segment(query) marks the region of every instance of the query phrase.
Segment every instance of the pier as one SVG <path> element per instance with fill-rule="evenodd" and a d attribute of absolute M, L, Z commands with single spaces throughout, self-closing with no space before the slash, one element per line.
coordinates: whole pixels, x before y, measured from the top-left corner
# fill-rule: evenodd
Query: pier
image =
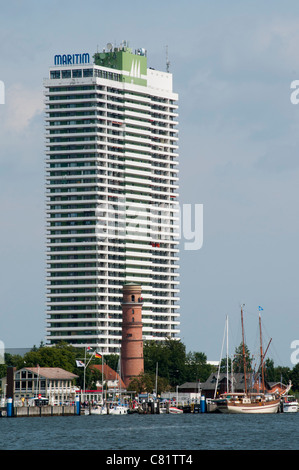
<path fill-rule="evenodd" d="M 42 406 L 23 406 L 13 407 L 11 414 L 8 412 L 7 408 L 0 408 L 0 417 L 30 417 L 53 416 L 72 416 L 77 414 L 76 406 L 72 405 L 67 405 L 53 406 L 46 405 Z"/>
<path fill-rule="evenodd" d="M 129 413 L 134 414 L 132 413 L 147 414 L 162 414 L 166 413 L 166 414 L 170 413 L 169 407 L 172 406 L 169 402 L 162 406 L 163 405 L 159 402 L 148 401 L 150 402 L 144 402 L 135 408 L 130 408 Z M 190 405 L 178 405 L 177 408 L 181 409 L 185 413 L 202 413 L 203 411 L 200 404 L 195 403 Z"/>
<path fill-rule="evenodd" d="M 79 397 L 76 397 L 76 401 L 71 404 L 50 405 L 48 404 L 15 406 L 10 398 L 5 406 L 0 407 L 0 417 L 35 417 L 58 416 L 72 416 L 89 415 L 93 406 L 91 402 L 87 403 L 81 403 Z M 144 401 L 135 405 L 131 403 L 127 405 L 129 414 L 168 414 L 172 412 L 171 409 L 174 405 L 169 402 L 163 403 L 159 401 Z M 202 403 L 193 403 L 191 404 L 178 404 L 176 408 L 180 409 L 183 413 L 201 413 L 209 411 L 202 407 Z M 106 402 L 107 414 L 109 415 L 110 408 L 116 404 L 113 402 Z"/>

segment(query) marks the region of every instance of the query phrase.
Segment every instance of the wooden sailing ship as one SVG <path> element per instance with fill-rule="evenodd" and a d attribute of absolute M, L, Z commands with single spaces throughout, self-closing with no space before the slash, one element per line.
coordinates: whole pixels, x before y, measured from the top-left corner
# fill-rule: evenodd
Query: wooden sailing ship
<path fill-rule="evenodd" d="M 271 393 L 266 393 L 265 389 L 264 370 L 265 356 L 267 351 L 263 353 L 262 340 L 261 317 L 259 314 L 260 344 L 260 366 L 258 371 L 255 375 L 255 386 L 257 387 L 259 383 L 258 378 L 259 374 L 261 374 L 261 388 L 255 392 L 249 390 L 247 379 L 247 371 L 245 349 L 244 333 L 243 310 L 243 306 L 241 306 L 242 345 L 242 350 L 244 373 L 244 392 L 240 393 L 229 393 L 228 391 L 218 399 L 212 400 L 217 407 L 217 410 L 222 413 L 241 414 L 254 413 L 252 414 L 271 413 L 278 413 L 282 396 L 288 393 L 291 387 L 291 383 L 282 393 L 277 392 Z M 271 340 L 266 348 L 268 349 Z"/>

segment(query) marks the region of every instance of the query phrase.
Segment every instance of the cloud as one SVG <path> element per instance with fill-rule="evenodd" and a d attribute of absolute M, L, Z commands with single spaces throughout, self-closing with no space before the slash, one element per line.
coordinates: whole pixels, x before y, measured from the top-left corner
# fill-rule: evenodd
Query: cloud
<path fill-rule="evenodd" d="M 26 129 L 29 125 L 32 119 L 43 111 L 43 97 L 41 89 L 35 90 L 27 88 L 22 84 L 16 83 L 7 88 L 6 93 L 6 105 L 4 117 L 4 124 L 6 129 L 20 132 Z"/>

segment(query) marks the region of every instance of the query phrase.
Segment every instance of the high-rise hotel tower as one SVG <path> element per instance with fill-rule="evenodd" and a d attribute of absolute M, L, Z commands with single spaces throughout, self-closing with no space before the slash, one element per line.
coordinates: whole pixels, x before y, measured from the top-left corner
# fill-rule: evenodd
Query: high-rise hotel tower
<path fill-rule="evenodd" d="M 177 95 L 172 88 L 172 74 L 147 67 L 147 53 L 142 48 L 133 52 L 124 42 L 119 48 L 108 44 L 106 49 L 91 56 L 87 53 L 55 55 L 48 78 L 44 80 L 46 125 L 46 192 L 47 316 L 46 338 L 48 345 L 64 341 L 79 347 L 96 347 L 105 354 L 119 352 L 122 334 L 122 287 L 127 282 L 142 285 L 143 302 L 142 327 L 144 340 L 161 340 L 179 337 L 179 238 L 178 165 Z"/>

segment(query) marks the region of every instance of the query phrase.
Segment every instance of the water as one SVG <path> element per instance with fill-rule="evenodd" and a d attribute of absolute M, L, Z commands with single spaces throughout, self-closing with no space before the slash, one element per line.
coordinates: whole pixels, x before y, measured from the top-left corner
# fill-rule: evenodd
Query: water
<path fill-rule="evenodd" d="M 94 416 L 45 417 L 5 418 L 0 418 L 0 450 L 143 450 L 283 450 L 299 450 L 298 432 L 299 418 L 299 413 L 290 414 L 260 415 L 226 415 L 205 413 L 207 414 L 158 415 Z"/>

